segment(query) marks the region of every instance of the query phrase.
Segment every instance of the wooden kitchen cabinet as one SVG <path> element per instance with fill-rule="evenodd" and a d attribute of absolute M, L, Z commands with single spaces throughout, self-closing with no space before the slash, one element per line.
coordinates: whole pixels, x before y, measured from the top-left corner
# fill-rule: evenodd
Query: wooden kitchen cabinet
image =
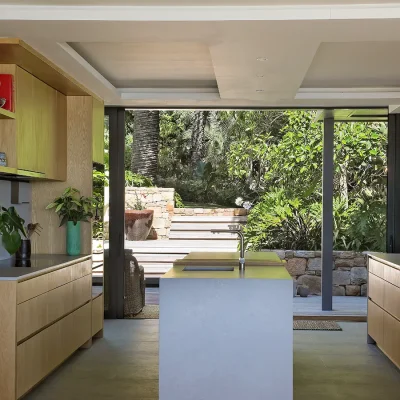
<path fill-rule="evenodd" d="M 93 151 L 93 162 L 101 164 L 104 164 L 104 103 L 101 102 L 93 98 L 93 114 L 92 129 Z"/>
<path fill-rule="evenodd" d="M 8 67 L 7 72 L 14 74 L 15 96 L 15 120 L 0 121 L 0 151 L 5 151 L 9 167 L 16 169 L 18 175 L 62 181 L 66 180 L 67 136 L 66 115 L 67 109 L 65 96 L 38 79 L 20 67 L 14 65 Z"/>

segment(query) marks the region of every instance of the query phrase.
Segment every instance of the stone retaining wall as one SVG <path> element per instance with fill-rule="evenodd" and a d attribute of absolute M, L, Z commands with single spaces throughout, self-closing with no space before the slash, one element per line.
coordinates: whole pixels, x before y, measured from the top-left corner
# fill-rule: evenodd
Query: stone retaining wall
<path fill-rule="evenodd" d="M 153 225 L 154 231 L 150 233 L 151 238 L 164 240 L 169 238 L 169 234 L 171 225 L 172 217 L 174 213 L 174 197 L 175 189 L 171 188 L 145 187 L 127 187 L 125 190 L 125 204 L 126 208 L 129 208 L 137 202 L 136 193 L 146 209 L 154 210 L 154 214 Z M 153 234 L 155 230 L 156 235 Z"/>
<path fill-rule="evenodd" d="M 332 263 L 333 275 L 333 296 L 367 296 L 367 279 L 368 275 L 367 268 L 367 260 L 365 254 L 349 251 L 334 251 Z M 296 282 L 298 286 L 306 286 L 310 289 L 310 294 L 321 295 L 321 251 L 315 251 L 272 250 L 277 253 L 282 260 L 286 260 L 287 264 L 287 270 Z M 271 250 L 262 250 L 266 252 Z"/>
<path fill-rule="evenodd" d="M 247 215 L 247 211 L 242 208 L 217 208 L 213 209 L 199 208 L 175 208 L 174 213 L 178 216 L 243 216 Z"/>

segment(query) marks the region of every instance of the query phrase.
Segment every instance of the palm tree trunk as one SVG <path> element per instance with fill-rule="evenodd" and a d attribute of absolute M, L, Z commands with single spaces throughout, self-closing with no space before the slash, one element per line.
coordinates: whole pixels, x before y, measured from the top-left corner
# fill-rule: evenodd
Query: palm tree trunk
<path fill-rule="evenodd" d="M 205 131 L 207 124 L 210 112 L 208 111 L 199 111 L 195 113 L 193 123 L 193 127 L 191 143 L 191 159 L 192 165 L 196 165 L 198 162 L 203 160 L 206 154 L 206 138 Z"/>
<path fill-rule="evenodd" d="M 134 124 L 132 150 L 131 171 L 153 179 L 156 177 L 158 162 L 159 143 L 160 129 L 159 124 L 160 120 L 159 111 L 141 110 L 137 110 L 133 112 L 134 116 Z"/>

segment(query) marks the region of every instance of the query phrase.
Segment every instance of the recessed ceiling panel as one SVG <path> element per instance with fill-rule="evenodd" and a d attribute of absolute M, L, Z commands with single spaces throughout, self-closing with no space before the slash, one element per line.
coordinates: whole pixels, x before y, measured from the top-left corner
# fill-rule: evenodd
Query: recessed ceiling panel
<path fill-rule="evenodd" d="M 117 88 L 217 88 L 213 66 L 208 46 L 200 43 L 186 42 L 143 42 L 139 43 L 69 43 L 77 52 Z"/>
<path fill-rule="evenodd" d="M 309 69 L 302 84 L 302 88 L 371 88 L 400 87 L 400 75 L 399 71 L 400 55 L 400 42 L 352 42 L 348 43 L 322 43 L 319 48 Z"/>

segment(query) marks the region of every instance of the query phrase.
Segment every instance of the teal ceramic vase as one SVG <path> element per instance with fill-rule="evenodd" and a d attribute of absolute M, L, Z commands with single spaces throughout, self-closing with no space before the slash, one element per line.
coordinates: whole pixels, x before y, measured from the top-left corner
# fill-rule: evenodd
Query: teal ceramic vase
<path fill-rule="evenodd" d="M 81 251 L 81 224 L 80 220 L 75 226 L 73 222 L 74 221 L 68 221 L 67 224 L 67 231 L 66 242 L 67 254 L 71 256 L 73 256 L 80 255 Z"/>

